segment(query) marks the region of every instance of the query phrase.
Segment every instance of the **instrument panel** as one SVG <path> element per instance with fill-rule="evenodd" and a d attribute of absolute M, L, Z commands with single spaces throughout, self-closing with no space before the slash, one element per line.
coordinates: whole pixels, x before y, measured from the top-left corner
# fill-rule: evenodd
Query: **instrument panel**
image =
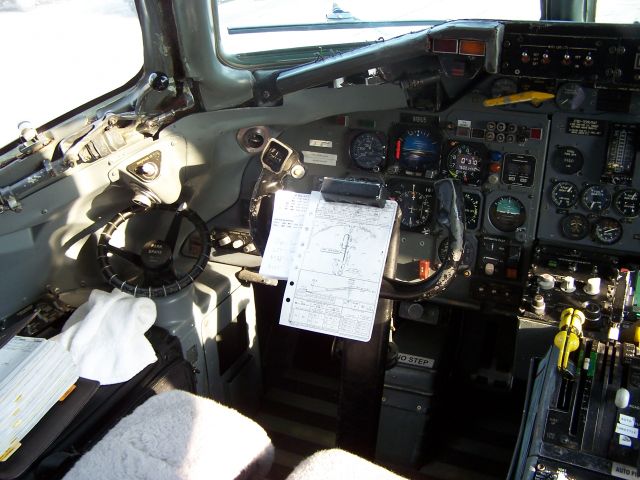
<path fill-rule="evenodd" d="M 437 222 L 437 204 L 434 183 L 441 178 L 456 178 L 462 185 L 466 225 L 465 248 L 457 283 L 444 294 L 443 301 L 478 302 L 493 297 L 502 300 L 513 297 L 517 301 L 519 284 L 523 283 L 526 272 L 526 258 L 536 237 L 545 155 L 550 128 L 548 116 L 542 113 L 513 111 L 507 113 L 485 108 L 473 97 L 467 96 L 453 107 L 437 114 L 408 110 L 352 113 L 344 116 L 328 118 L 284 132 L 281 139 L 301 152 L 307 175 L 303 180 L 291 183 L 290 188 L 306 191 L 316 189 L 324 177 L 383 179 L 392 200 L 397 201 L 402 213 L 401 235 L 398 276 L 406 280 L 419 278 L 419 265 L 427 261 L 432 272 L 440 266 L 447 251 L 446 232 Z"/>
<path fill-rule="evenodd" d="M 602 116 L 583 108 L 579 113 L 559 113 L 553 117 L 549 149 L 550 163 L 545 176 L 541 214 L 549 220 L 540 223 L 538 234 L 539 240 L 591 247 L 605 247 L 616 252 L 637 253 L 640 242 L 640 230 L 637 219 L 640 215 L 640 178 L 634 175 L 639 142 L 638 126 L 629 115 L 617 114 Z"/>
<path fill-rule="evenodd" d="M 402 211 L 399 276 L 406 280 L 418 278 L 418 263 L 428 261 L 432 272 L 438 268 L 446 251 L 445 233 L 436 220 L 438 205 L 433 184 L 440 178 L 454 178 L 462 184 L 467 231 L 463 265 L 454 285 L 438 301 L 455 301 L 468 305 L 491 302 L 516 304 L 519 300 L 532 253 L 538 242 L 605 249 L 614 253 L 636 253 L 640 242 L 640 175 L 635 175 L 640 131 L 634 113 L 614 113 L 601 111 L 611 95 L 574 82 L 555 82 L 507 77 L 488 78 L 476 91 L 464 96 L 448 109 L 434 114 L 411 110 L 360 112 L 328 118 L 285 131 L 281 139 L 301 151 L 308 176 L 291 187 L 303 192 L 316 189 L 324 176 L 381 179 Z M 483 108 L 482 100 L 497 94 L 508 94 L 528 88 L 554 91 L 556 99 L 541 106 L 511 105 L 500 108 Z M 632 101 L 625 108 L 629 111 L 639 110 Z"/>
<path fill-rule="evenodd" d="M 279 138 L 299 152 L 308 174 L 302 179 L 288 182 L 286 188 L 302 192 L 317 190 L 325 177 L 381 180 L 402 211 L 398 277 L 408 280 L 416 279 L 427 261 L 432 271 L 438 268 L 447 250 L 446 233 L 437 222 L 438 207 L 434 187 L 435 182 L 443 178 L 455 178 L 462 185 L 466 223 L 464 259 L 454 285 L 434 300 L 478 308 L 489 303 L 507 305 L 510 312 L 520 301 L 534 251 L 541 245 L 575 248 L 636 256 L 640 242 L 640 174 L 636 173 L 640 126 L 640 65 L 627 47 L 627 37 L 637 38 L 638 28 L 584 27 L 592 40 L 566 35 L 565 27 L 542 24 L 542 32 L 528 23 L 510 23 L 506 27 L 497 74 L 467 83 L 467 92 L 449 95 L 449 106 L 435 111 L 406 108 L 395 110 L 350 112 L 285 129 Z M 484 107 L 484 100 L 514 95 L 520 98 L 529 91 L 554 95 L 551 100 Z M 442 88 L 452 79 L 441 77 Z M 622 69 L 633 59 L 634 67 Z M 586 52 L 582 44 L 595 46 Z M 610 75 L 622 67 L 621 75 Z M 434 100 L 423 105 L 440 105 Z"/>

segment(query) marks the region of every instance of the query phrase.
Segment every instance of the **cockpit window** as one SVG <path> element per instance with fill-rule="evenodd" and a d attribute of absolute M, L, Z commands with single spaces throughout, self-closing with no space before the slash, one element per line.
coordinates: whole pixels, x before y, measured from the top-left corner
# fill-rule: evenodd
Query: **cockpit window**
<path fill-rule="evenodd" d="M 596 22 L 601 23 L 629 23 L 640 22 L 640 2 L 637 0 L 598 0 L 596 8 Z"/>
<path fill-rule="evenodd" d="M 18 136 L 17 124 L 26 120 L 37 127 L 93 99 L 120 87 L 135 76 L 142 66 L 143 58 L 141 30 L 133 0 L 0 0 L 0 62 L 4 74 L 0 76 L 0 103 L 2 110 L 0 117 L 0 147 L 13 140 Z"/>
<path fill-rule="evenodd" d="M 449 20 L 463 18 L 486 19 L 540 20 L 540 0 L 497 0 L 482 2 L 475 0 L 438 1 L 412 0 L 395 0 L 391 2 L 364 0 L 312 0 L 301 3 L 296 0 L 217 0 L 220 32 L 224 54 L 241 62 L 246 54 L 296 48 L 344 45 L 371 42 L 390 38 Z M 286 60 L 286 55 L 279 60 Z"/>

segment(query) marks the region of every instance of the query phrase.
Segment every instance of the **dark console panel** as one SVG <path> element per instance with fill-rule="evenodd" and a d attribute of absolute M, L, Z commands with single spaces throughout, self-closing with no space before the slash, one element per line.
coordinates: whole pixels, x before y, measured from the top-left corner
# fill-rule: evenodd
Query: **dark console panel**
<path fill-rule="evenodd" d="M 640 464 L 638 430 L 640 423 L 640 358 L 637 354 L 635 345 L 614 341 L 606 342 L 589 338 L 581 347 L 575 356 L 575 375 L 562 376 L 556 367 L 557 351 L 551 351 L 538 368 L 537 379 L 532 391 L 532 401 L 523 434 L 520 467 L 513 478 L 537 480 L 560 479 L 638 478 Z"/>
<path fill-rule="evenodd" d="M 579 30 L 572 31 L 566 24 L 558 23 L 513 23 L 506 26 L 503 40 L 500 70 L 502 74 L 517 76 L 551 78 L 559 80 L 576 80 L 607 85 L 640 86 L 640 58 L 638 50 L 638 31 L 636 27 L 615 25 L 581 25 Z"/>
<path fill-rule="evenodd" d="M 541 212 L 547 221 L 541 222 L 538 234 L 539 239 L 588 247 L 602 247 L 617 251 L 633 253 L 640 247 L 640 225 L 637 219 L 640 214 L 640 175 L 634 175 L 638 144 L 638 126 L 630 115 L 617 115 L 587 114 L 584 108 L 579 112 L 559 113 L 553 116 L 548 158 L 549 164 L 545 178 Z"/>

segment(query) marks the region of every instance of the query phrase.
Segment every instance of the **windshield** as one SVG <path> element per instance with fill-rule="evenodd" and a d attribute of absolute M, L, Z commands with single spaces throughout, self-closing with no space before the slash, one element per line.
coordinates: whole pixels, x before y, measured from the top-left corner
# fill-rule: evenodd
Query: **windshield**
<path fill-rule="evenodd" d="M 538 20 L 541 16 L 541 0 L 487 0 L 482 2 L 475 0 L 396 0 L 389 2 L 366 0 L 312 0 L 301 3 L 296 0 L 218 0 L 218 12 L 223 56 L 242 58 L 243 54 L 307 47 L 335 46 L 371 42 L 390 38 L 449 20 L 470 19 Z M 596 22 L 619 23 L 629 23 L 640 20 L 640 0 L 598 0 L 595 16 Z M 273 57 L 275 61 L 286 59 L 281 54 L 281 58 Z"/>
<path fill-rule="evenodd" d="M 5 74 L 0 77 L 0 99 L 3 111 L 0 117 L 0 147 L 18 137 L 18 124 L 26 120 L 37 127 L 123 85 L 138 73 L 143 63 L 141 30 L 133 0 L 0 0 L 0 61 Z"/>
<path fill-rule="evenodd" d="M 485 2 L 474 0 L 445 1 L 399 0 L 388 2 L 365 0 L 320 0 L 304 2 L 304 9 L 297 0 L 220 0 L 218 5 L 222 42 L 225 53 L 233 54 L 322 45 L 335 45 L 376 41 L 382 38 L 387 39 L 445 21 L 459 18 L 536 20 L 540 18 L 540 0 L 496 0 Z"/>

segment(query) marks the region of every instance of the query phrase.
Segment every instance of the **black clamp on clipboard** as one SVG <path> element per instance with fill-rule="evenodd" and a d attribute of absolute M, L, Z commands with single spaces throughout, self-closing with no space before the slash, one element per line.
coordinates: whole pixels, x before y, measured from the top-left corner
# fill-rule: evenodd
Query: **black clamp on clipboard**
<path fill-rule="evenodd" d="M 388 199 L 388 192 L 384 184 L 380 181 L 364 179 L 345 179 L 326 177 L 323 180 L 320 192 L 324 200 L 330 202 L 336 202 L 349 203 L 384 208 L 386 200 Z"/>

